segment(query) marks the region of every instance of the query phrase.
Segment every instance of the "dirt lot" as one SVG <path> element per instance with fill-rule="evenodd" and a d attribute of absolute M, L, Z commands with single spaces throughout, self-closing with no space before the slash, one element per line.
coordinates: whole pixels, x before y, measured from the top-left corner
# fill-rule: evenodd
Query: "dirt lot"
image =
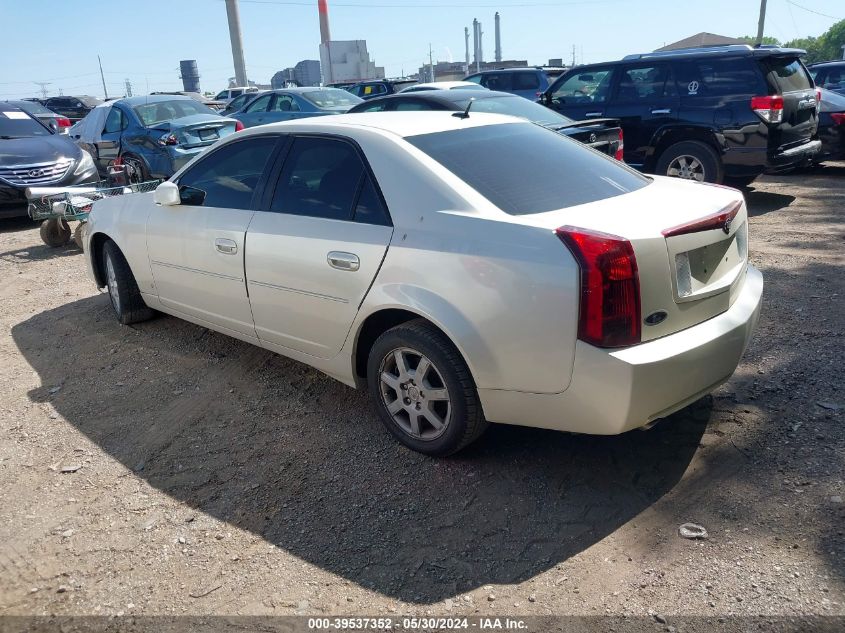
<path fill-rule="evenodd" d="M 458 457 L 435 461 L 402 449 L 382 430 L 365 397 L 295 362 L 166 316 L 131 328 L 116 324 L 107 300 L 87 279 L 79 250 L 49 250 L 26 221 L 3 221 L 0 233 L 0 614 L 629 614 L 634 615 L 845 614 L 845 394 L 843 390 L 845 162 L 797 175 L 764 178 L 749 191 L 752 261 L 765 273 L 766 297 L 759 329 L 735 377 L 714 394 L 647 431 L 600 439 L 498 425 Z M 696 542 L 678 537 L 678 526 L 689 520 L 707 527 L 709 539 Z"/>

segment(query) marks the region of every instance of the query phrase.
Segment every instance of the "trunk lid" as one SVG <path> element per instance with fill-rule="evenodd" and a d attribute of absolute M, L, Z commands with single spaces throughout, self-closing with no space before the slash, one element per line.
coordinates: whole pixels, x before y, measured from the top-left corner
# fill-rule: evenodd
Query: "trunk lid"
<path fill-rule="evenodd" d="M 561 133 L 603 153 L 614 156 L 620 144 L 619 132 L 620 128 L 618 119 L 601 118 L 577 121 L 564 125 L 547 126 L 555 131 Z"/>
<path fill-rule="evenodd" d="M 818 117 L 815 91 L 812 80 L 799 58 L 793 55 L 787 56 L 772 55 L 760 60 L 771 94 L 783 96 L 783 113 L 781 122 L 769 125 L 769 150 L 778 152 L 790 149 L 810 141 L 815 133 L 818 125 Z"/>
<path fill-rule="evenodd" d="M 637 191 L 607 199 L 548 213 L 520 216 L 514 220 L 553 231 L 560 226 L 568 225 L 621 237 L 631 242 L 638 270 L 642 324 L 641 340 L 645 342 L 688 328 L 726 311 L 738 295 L 745 278 L 747 263 L 747 209 L 741 193 L 731 188 L 681 181 L 675 178 L 655 177 L 653 183 Z"/>
<path fill-rule="evenodd" d="M 175 119 L 155 126 L 155 129 L 163 133 L 168 132 L 175 135 L 178 145 L 185 148 L 189 148 L 210 145 L 218 140 L 235 132 L 236 120 L 202 114 L 198 114 Z"/>

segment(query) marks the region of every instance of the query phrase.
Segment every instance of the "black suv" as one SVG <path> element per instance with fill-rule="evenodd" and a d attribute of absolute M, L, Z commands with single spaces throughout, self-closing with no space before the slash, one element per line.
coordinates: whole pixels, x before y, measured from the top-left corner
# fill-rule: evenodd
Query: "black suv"
<path fill-rule="evenodd" d="M 619 61 L 581 66 L 562 74 L 541 97 L 542 103 L 574 119 L 609 117 L 621 120 L 625 138 L 624 159 L 630 165 L 647 172 L 717 183 L 725 181 L 738 186 L 749 184 L 761 173 L 792 168 L 809 162 L 820 150 L 820 142 L 813 139 L 818 125 L 818 96 L 812 80 L 800 58 L 805 51 L 778 47 L 729 46 L 688 49 L 628 56 Z"/>
<path fill-rule="evenodd" d="M 49 109 L 56 113 L 66 117 L 73 123 L 77 122 L 86 116 L 91 110 L 102 102 L 97 98 L 85 95 L 79 96 L 62 96 L 50 97 L 42 102 Z"/>
<path fill-rule="evenodd" d="M 399 79 L 401 80 L 379 79 L 381 80 L 370 80 L 358 83 L 345 89 L 353 94 L 365 100 L 398 92 L 405 88 L 418 83 L 416 80 Z"/>

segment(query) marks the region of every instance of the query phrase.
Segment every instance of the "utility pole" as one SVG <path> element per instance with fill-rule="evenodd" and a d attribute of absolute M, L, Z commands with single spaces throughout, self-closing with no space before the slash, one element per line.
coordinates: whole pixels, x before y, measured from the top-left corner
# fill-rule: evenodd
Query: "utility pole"
<path fill-rule="evenodd" d="M 429 44 L 429 57 L 430 77 L 430 81 L 433 82 L 435 81 L 435 71 L 433 63 L 433 57 L 431 44 Z"/>
<path fill-rule="evenodd" d="M 244 56 L 238 4 L 237 0 L 226 0 L 226 6 L 230 37 L 237 86 L 248 86 L 248 82 Z M 328 36 L 328 27 L 326 27 L 326 32 L 325 36 Z M 320 5 L 325 6 L 324 0 Z"/>
<path fill-rule="evenodd" d="M 32 82 L 34 83 L 39 86 L 40 86 L 40 90 L 42 95 L 42 98 L 46 99 L 47 97 L 47 88 L 45 88 L 53 82 Z"/>
<path fill-rule="evenodd" d="M 572 66 L 574 67 L 576 63 L 576 47 L 573 43 L 572 50 Z"/>
<path fill-rule="evenodd" d="M 469 30 L 466 26 L 464 30 L 465 42 L 465 59 L 464 74 L 467 75 L 469 74 L 470 63 L 469 44 Z"/>
<path fill-rule="evenodd" d="M 98 60 L 101 77 L 104 92 L 105 100 L 109 99 L 105 80 L 101 62 L 100 56 L 98 53 Z"/>
<path fill-rule="evenodd" d="M 766 13 L 766 8 L 767 0 L 761 0 L 759 17 L 758 24 L 758 28 L 755 46 L 760 46 L 762 43 L 764 32 L 765 17 Z"/>

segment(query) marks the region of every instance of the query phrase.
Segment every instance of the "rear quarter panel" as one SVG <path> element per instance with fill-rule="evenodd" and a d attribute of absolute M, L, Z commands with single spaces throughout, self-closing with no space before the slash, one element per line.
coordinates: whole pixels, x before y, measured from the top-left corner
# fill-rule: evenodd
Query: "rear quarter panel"
<path fill-rule="evenodd" d="M 576 262 L 550 229 L 521 225 L 516 218 L 503 213 L 434 161 L 415 149 L 397 151 L 395 144 L 405 142 L 376 138 L 359 140 L 368 157 L 396 227 L 386 258 L 361 308 L 353 333 L 368 315 L 385 308 L 404 308 L 428 318 L 445 332 L 462 353 L 479 388 L 551 393 L 563 391 L 570 382 L 577 331 L 578 305 L 578 278 Z"/>

